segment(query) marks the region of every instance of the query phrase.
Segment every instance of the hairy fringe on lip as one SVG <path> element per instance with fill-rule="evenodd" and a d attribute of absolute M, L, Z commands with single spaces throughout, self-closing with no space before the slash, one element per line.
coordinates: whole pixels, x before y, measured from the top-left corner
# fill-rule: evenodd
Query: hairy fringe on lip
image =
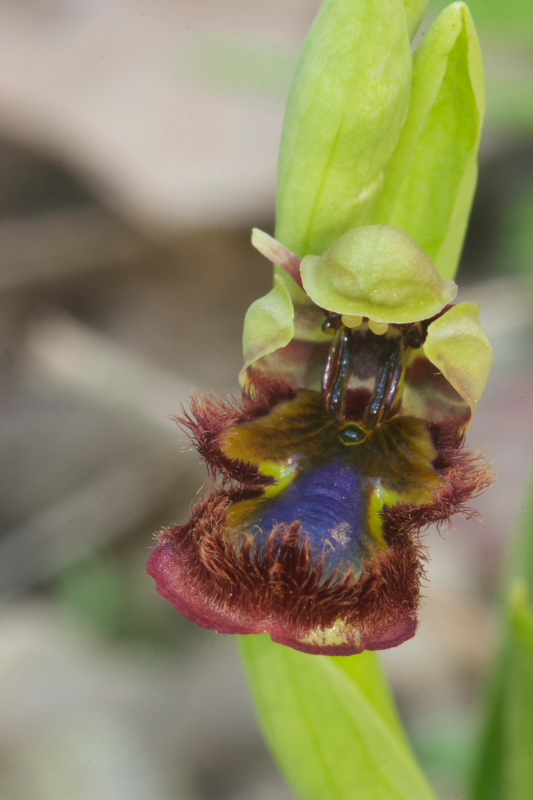
<path fill-rule="evenodd" d="M 255 547 L 253 537 L 249 534 L 237 539 L 229 536 L 225 526 L 226 510 L 230 500 L 225 492 L 217 491 L 203 499 L 193 508 L 191 521 L 186 525 L 169 527 L 157 536 L 162 548 L 152 556 L 148 569 L 158 582 L 158 590 L 187 616 L 205 627 L 213 628 L 223 633 L 253 633 L 268 632 L 274 640 L 309 653 L 335 654 L 360 652 L 364 649 L 381 649 L 395 646 L 414 635 L 417 625 L 416 614 L 427 553 L 415 534 L 401 533 L 387 538 L 388 550 L 378 552 L 364 563 L 360 575 L 350 568 L 327 574 L 325 556 L 317 558 L 299 522 L 276 526 L 260 549 Z M 346 644 L 330 646 L 301 639 L 327 631 L 340 620 L 348 635 Z M 162 568 L 161 560 L 172 565 L 172 571 Z"/>
<path fill-rule="evenodd" d="M 215 395 L 208 394 L 192 395 L 188 410 L 182 406 L 182 413 L 173 418 L 187 434 L 212 476 L 220 474 L 223 484 L 233 481 L 252 487 L 265 487 L 274 483 L 276 479 L 262 474 L 257 466 L 238 459 L 227 457 L 220 446 L 220 439 L 223 433 L 228 427 L 243 423 L 264 416 L 277 403 L 294 398 L 296 392 L 287 382 L 259 374 L 251 373 L 241 399 L 230 397 L 223 399 Z"/>
<path fill-rule="evenodd" d="M 381 511 L 386 549 L 378 549 L 362 562 L 358 572 L 353 567 L 328 570 L 326 553 L 316 553 L 299 521 L 275 526 L 258 547 L 251 533 L 230 531 L 227 526 L 227 508 L 233 503 L 259 496 L 275 479 L 262 475 L 256 465 L 225 456 L 220 441 L 227 428 L 266 415 L 275 404 L 295 397 L 295 392 L 287 383 L 260 375 L 252 376 L 241 401 L 204 395 L 192 399 L 190 412 L 184 410 L 177 420 L 188 433 L 214 477 L 221 476 L 221 485 L 193 507 L 188 524 L 170 526 L 157 536 L 160 545 L 149 560 L 148 571 L 156 579 L 158 590 L 192 621 L 223 633 L 269 633 L 275 641 L 309 653 L 344 654 L 393 647 L 414 636 L 427 553 L 419 534 L 431 523 L 444 523 L 456 512 L 469 519 L 479 516 L 467 503 L 494 483 L 494 475 L 479 453 L 464 448 L 464 436 L 455 424 L 427 425 L 438 455 L 433 465 L 447 483 L 432 490 L 432 501 L 419 505 L 399 502 Z"/>
<path fill-rule="evenodd" d="M 483 454 L 465 447 L 463 434 L 452 424 L 430 428 L 436 448 L 439 454 L 435 464 L 436 469 L 446 481 L 446 485 L 434 490 L 433 500 L 427 504 L 416 505 L 399 502 L 392 509 L 386 508 L 381 512 L 386 532 L 390 526 L 393 531 L 405 533 L 422 530 L 431 524 L 436 523 L 440 525 L 447 523 L 453 514 L 458 514 L 464 518 L 479 520 L 480 513 L 468 506 L 469 501 L 486 491 L 497 479 L 490 465 L 485 462 Z"/>

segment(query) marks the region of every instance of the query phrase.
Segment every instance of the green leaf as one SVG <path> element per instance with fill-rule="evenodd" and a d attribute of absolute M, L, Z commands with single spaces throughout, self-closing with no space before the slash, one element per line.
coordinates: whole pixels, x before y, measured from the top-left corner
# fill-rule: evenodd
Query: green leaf
<path fill-rule="evenodd" d="M 392 694 L 382 669 L 378 654 L 374 652 L 366 651 L 361 654 L 353 657 L 339 656 L 329 658 L 348 678 L 351 683 L 356 686 L 370 704 L 395 734 L 409 746 Z"/>
<path fill-rule="evenodd" d="M 253 302 L 246 313 L 243 333 L 244 369 L 258 359 L 288 344 L 294 335 L 294 311 L 292 302 L 289 292 L 280 277 L 275 276 L 275 284 L 273 289 L 266 295 Z"/>
<path fill-rule="evenodd" d="M 435 796 L 418 768 L 401 729 L 375 654 L 371 653 L 339 658 L 307 655 L 273 643 L 266 635 L 241 637 L 241 649 L 265 735 L 296 794 L 303 800 L 434 800 Z"/>
<path fill-rule="evenodd" d="M 517 578 L 511 586 L 509 609 L 512 653 L 507 683 L 508 694 L 507 721 L 508 742 L 506 748 L 508 755 L 506 782 L 506 797 L 510 800 L 531 800 L 533 794 L 533 608 L 530 602 L 528 585 L 524 579 Z"/>
<path fill-rule="evenodd" d="M 377 195 L 381 187 L 383 171 L 395 147 L 407 112 L 411 77 L 411 56 L 403 0 L 325 0 L 307 39 L 291 89 L 285 118 L 280 155 L 278 187 L 276 238 L 301 257 L 309 253 L 321 254 L 346 231 L 369 222 Z"/>
<path fill-rule="evenodd" d="M 483 724 L 475 750 L 469 797 L 473 800 L 504 800 L 503 786 L 504 782 L 504 751 L 506 737 L 503 724 L 505 701 L 505 677 L 508 670 L 508 653 L 503 650 L 498 655 L 490 677 L 490 686 L 487 695 L 488 700 L 484 713 Z"/>
<path fill-rule="evenodd" d="M 529 588 L 527 582 L 521 577 L 515 579 L 511 587 L 509 598 L 509 608 L 511 628 L 515 642 L 521 652 L 529 658 L 533 660 L 533 608 L 531 605 Z"/>
<path fill-rule="evenodd" d="M 477 157 L 485 106 L 482 59 L 476 32 L 467 6 L 462 3 L 453 3 L 441 13 L 414 56 L 412 93 L 408 116 L 395 151 L 387 167 L 384 184 L 375 209 L 373 222 L 393 225 L 411 235 L 434 262 L 443 279 L 454 278 L 468 220 L 477 177 Z"/>
<path fill-rule="evenodd" d="M 496 658 L 490 681 L 487 706 L 474 768 L 470 797 L 474 800 L 529 800 L 533 795 L 533 609 L 530 599 L 533 588 L 533 491 L 523 529 L 509 561 L 505 583 L 506 609 L 501 646 Z"/>

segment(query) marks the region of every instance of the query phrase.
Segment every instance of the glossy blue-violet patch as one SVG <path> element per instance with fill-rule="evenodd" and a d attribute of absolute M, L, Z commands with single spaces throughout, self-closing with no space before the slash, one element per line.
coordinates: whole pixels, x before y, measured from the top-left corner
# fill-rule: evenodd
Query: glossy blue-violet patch
<path fill-rule="evenodd" d="M 316 465 L 297 476 L 288 487 L 264 504 L 256 524 L 266 538 L 277 524 L 289 525 L 296 520 L 302 524 L 302 531 L 310 540 L 314 553 L 319 557 L 326 551 L 328 571 L 332 571 L 346 561 L 360 558 L 363 534 L 366 529 L 364 496 L 362 481 L 354 469 L 343 458 L 335 461 Z"/>

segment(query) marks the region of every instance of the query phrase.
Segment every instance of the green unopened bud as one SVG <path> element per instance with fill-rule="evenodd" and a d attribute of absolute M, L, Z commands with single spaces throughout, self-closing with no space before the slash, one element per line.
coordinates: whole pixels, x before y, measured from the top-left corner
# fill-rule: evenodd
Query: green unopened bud
<path fill-rule="evenodd" d="M 424 16 L 428 4 L 428 0 L 404 0 L 405 11 L 406 15 L 409 34 L 411 40 L 413 39 Z"/>
<path fill-rule="evenodd" d="M 395 151 L 387 165 L 383 187 L 379 195 L 372 221 L 394 225 L 411 235 L 429 255 L 444 278 L 454 277 L 466 228 L 477 176 L 477 158 L 485 105 L 482 60 L 478 39 L 468 7 L 464 3 L 456 2 L 446 8 L 437 19 L 414 56 L 412 89 L 408 115 Z"/>
<path fill-rule="evenodd" d="M 316 304 L 329 311 L 352 316 L 362 316 L 381 323 L 409 323 L 430 318 L 441 311 L 455 296 L 458 286 L 452 281 L 444 281 L 429 258 L 410 236 L 386 224 L 356 228 L 339 239 L 322 257 L 311 255 L 305 257 L 300 267 L 305 290 Z"/>
<path fill-rule="evenodd" d="M 300 256 L 315 252 L 321 253 L 346 231 L 371 221 L 372 210 L 381 187 L 385 167 L 396 145 L 408 109 L 412 64 L 404 3 L 396 0 L 326 0 L 318 14 L 306 42 L 290 93 L 284 124 L 279 166 L 276 238 Z M 410 19 L 421 3 L 412 0 L 407 13 Z"/>

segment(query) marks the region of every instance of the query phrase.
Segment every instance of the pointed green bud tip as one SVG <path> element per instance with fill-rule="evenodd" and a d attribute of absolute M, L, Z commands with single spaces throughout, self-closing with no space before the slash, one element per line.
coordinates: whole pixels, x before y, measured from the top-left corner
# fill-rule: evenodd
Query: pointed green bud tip
<path fill-rule="evenodd" d="M 245 316 L 243 337 L 244 369 L 260 358 L 288 344 L 294 335 L 294 309 L 290 295 L 280 276 L 274 276 L 275 283 L 274 287 L 268 294 L 252 303 Z"/>
<path fill-rule="evenodd" d="M 312 255 L 306 256 L 301 263 L 301 272 L 304 288 L 314 302 L 328 311 L 352 316 L 362 316 L 379 323 L 410 323 L 430 318 L 441 311 L 455 297 L 457 290 L 456 282 L 443 280 L 430 259 L 410 236 L 398 229 L 388 225 L 371 225 L 354 229 L 345 234 L 321 257 Z"/>
<path fill-rule="evenodd" d="M 451 308 L 429 325 L 424 350 L 427 357 L 442 373 L 447 380 L 469 405 L 474 413 L 485 388 L 491 369 L 493 357 L 493 351 L 478 319 L 479 305 L 474 303 L 461 303 Z"/>

